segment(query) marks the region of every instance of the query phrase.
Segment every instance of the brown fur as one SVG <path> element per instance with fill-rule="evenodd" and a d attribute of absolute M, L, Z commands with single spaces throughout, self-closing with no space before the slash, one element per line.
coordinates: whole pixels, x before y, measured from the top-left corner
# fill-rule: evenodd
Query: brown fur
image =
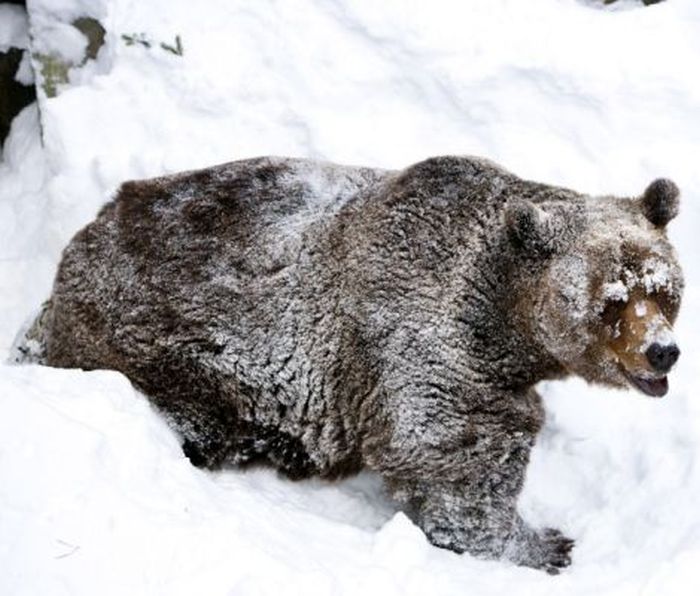
<path fill-rule="evenodd" d="M 625 386 L 629 384 L 616 353 L 633 348 L 639 322 L 628 318 L 630 296 L 654 303 L 672 323 L 679 306 L 683 278 L 663 226 L 678 202 L 673 184 L 657 180 L 641 198 L 589 197 L 570 190 L 524 180 L 485 159 L 449 156 L 432 158 L 396 172 L 279 158 L 249 160 L 152 180 L 126 183 L 114 200 L 65 249 L 50 301 L 20 351 L 50 365 L 119 369 L 143 390 L 182 435 L 184 451 L 194 464 L 209 467 L 267 461 L 290 477 L 334 477 L 368 467 L 380 473 L 394 496 L 435 545 L 481 557 L 499 557 L 554 573 L 570 562 L 571 541 L 555 530 L 534 530 L 518 515 L 517 504 L 531 448 L 545 416 L 535 383 L 572 374 L 606 385 Z"/>

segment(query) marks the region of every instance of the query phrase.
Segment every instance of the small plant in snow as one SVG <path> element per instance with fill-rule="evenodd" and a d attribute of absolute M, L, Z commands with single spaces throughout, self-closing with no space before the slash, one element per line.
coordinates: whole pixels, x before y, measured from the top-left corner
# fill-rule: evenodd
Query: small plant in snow
<path fill-rule="evenodd" d="M 135 33 L 133 34 L 122 34 L 121 36 L 127 46 L 139 45 L 150 49 L 154 42 L 150 40 L 145 33 Z M 162 49 L 178 56 L 183 56 L 184 51 L 180 35 L 179 34 L 175 36 L 175 41 L 174 46 L 164 42 L 159 44 Z"/>
<path fill-rule="evenodd" d="M 175 39 L 175 44 L 176 45 L 172 46 L 163 42 L 160 43 L 161 48 L 176 55 L 181 56 L 183 55 L 183 49 L 180 36 L 176 34 Z"/>
<path fill-rule="evenodd" d="M 147 38 L 146 33 L 135 33 L 133 34 L 122 34 L 122 38 L 125 42 L 127 46 L 140 45 L 147 48 L 150 48 L 152 44 Z"/>

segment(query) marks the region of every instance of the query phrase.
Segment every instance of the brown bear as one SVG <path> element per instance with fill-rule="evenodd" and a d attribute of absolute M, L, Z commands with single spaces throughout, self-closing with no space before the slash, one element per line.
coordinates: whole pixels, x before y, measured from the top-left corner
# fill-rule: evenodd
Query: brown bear
<path fill-rule="evenodd" d="M 448 156 L 432 158 L 398 171 L 341 166 L 298 159 L 258 158 L 150 180 L 127 182 L 92 222 L 78 233 L 64 251 L 50 300 L 17 347 L 17 358 L 61 367 L 110 368 L 123 372 L 165 414 L 182 438 L 184 452 L 195 465 L 209 467 L 267 461 L 291 478 L 343 476 L 367 467 L 380 473 L 395 499 L 435 545 L 485 558 L 501 558 L 554 573 L 569 564 L 572 541 L 554 529 L 534 530 L 519 516 L 516 505 L 532 446 L 543 421 L 543 405 L 533 386 L 539 381 L 574 375 L 615 388 L 631 385 L 652 396 L 667 393 L 667 374 L 680 354 L 670 332 L 681 301 L 682 274 L 664 228 L 678 211 L 678 190 L 670 180 L 655 180 L 639 198 L 591 197 L 566 189 L 524 180 L 485 159 Z"/>

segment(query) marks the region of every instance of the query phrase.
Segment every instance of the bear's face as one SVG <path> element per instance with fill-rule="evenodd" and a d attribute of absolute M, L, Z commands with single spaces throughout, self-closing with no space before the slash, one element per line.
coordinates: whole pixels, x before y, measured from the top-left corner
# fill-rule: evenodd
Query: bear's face
<path fill-rule="evenodd" d="M 554 233 L 561 246 L 552 251 L 535 294 L 535 332 L 541 345 L 568 371 L 590 381 L 618 387 L 631 385 L 648 395 L 663 396 L 668 390 L 667 374 L 680 354 L 672 333 L 672 327 L 679 310 L 683 285 L 682 273 L 674 251 L 666 237 L 665 226 L 678 210 L 678 190 L 671 181 L 659 180 L 652 183 L 640 199 L 588 199 L 574 211 L 578 219 L 583 211 L 586 220 L 576 225 L 575 239 L 566 239 L 566 233 Z M 557 229 L 555 222 L 548 222 L 549 229 Z M 570 229 L 559 223 L 558 230 Z M 544 213 L 545 219 L 558 216 Z"/>

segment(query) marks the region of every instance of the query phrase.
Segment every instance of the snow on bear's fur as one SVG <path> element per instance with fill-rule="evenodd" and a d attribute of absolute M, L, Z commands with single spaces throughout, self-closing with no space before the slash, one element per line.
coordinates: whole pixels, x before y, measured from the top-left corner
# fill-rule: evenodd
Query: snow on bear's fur
<path fill-rule="evenodd" d="M 679 355 L 670 329 L 679 309 L 683 280 L 664 227 L 678 210 L 678 190 L 670 180 L 656 180 L 640 198 L 593 197 L 519 178 L 485 159 L 437 156 L 400 171 L 341 166 L 298 159 L 259 158 L 166 177 L 125 183 L 114 200 L 65 249 L 49 302 L 16 347 L 17 358 L 63 367 L 110 368 L 121 371 L 157 405 L 183 437 L 183 449 L 194 464 L 209 467 L 267 461 L 292 478 L 346 475 L 366 466 L 381 473 L 395 498 L 435 545 L 488 558 L 499 557 L 554 573 L 569 564 L 572 542 L 556 530 L 534 530 L 517 514 L 516 506 L 533 442 L 543 422 L 542 402 L 533 387 L 538 381 L 574 375 L 610 386 L 632 385 L 652 396 L 667 392 L 666 375 Z"/>

